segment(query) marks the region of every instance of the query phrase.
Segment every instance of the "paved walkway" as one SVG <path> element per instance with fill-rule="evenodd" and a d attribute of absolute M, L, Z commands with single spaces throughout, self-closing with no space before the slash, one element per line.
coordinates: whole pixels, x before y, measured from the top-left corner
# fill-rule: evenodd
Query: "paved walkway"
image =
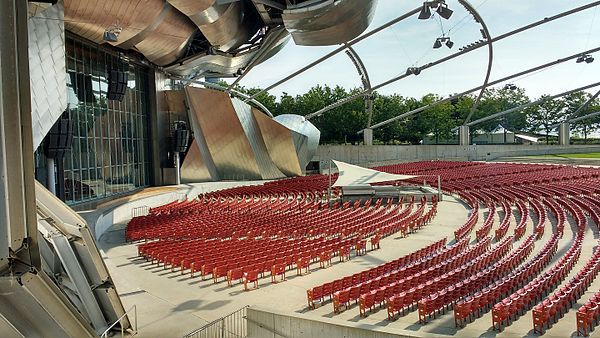
<path fill-rule="evenodd" d="M 335 256 L 332 267 L 321 269 L 313 263 L 311 273 L 300 277 L 293 271 L 287 271 L 287 281 L 271 285 L 270 277 L 261 279 L 259 289 L 245 292 L 241 284 L 229 288 L 225 281 L 214 285 L 212 279 L 203 281 L 198 277 L 190 278 L 189 274 L 183 276 L 178 272 L 172 272 L 138 258 L 136 245 L 124 243 L 124 224 L 116 225 L 100 238 L 99 245 L 103 251 L 105 260 L 126 308 L 136 304 L 138 312 L 141 337 L 173 337 L 180 336 L 206 323 L 236 310 L 245 305 L 254 305 L 281 310 L 302 312 L 307 310 L 306 290 L 316 285 L 370 268 L 402 256 L 445 237 L 450 241 L 453 239 L 453 231 L 466 220 L 467 210 L 463 204 L 451 197 L 445 196 L 438 206 L 438 215 L 433 222 L 407 238 L 401 238 L 393 235 L 383 239 L 380 250 L 370 251 L 364 256 L 354 257 L 349 261 L 340 264 Z M 332 312 L 332 306 L 329 302 L 316 311 Z M 346 313 L 358 313 L 357 308 Z"/>

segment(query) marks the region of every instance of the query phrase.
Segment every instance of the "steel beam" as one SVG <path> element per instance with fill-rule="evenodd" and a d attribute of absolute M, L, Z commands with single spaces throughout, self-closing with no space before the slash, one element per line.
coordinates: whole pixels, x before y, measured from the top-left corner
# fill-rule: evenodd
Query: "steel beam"
<path fill-rule="evenodd" d="M 0 66 L 0 275 L 7 268 L 10 259 L 39 268 L 41 267 L 37 236 L 37 226 L 35 210 L 34 171 L 32 129 L 29 77 L 27 9 L 27 1 L 6 0 L 0 8 Z"/>
<path fill-rule="evenodd" d="M 537 105 L 549 100 L 551 100 L 567 95 L 580 91 L 600 86 L 600 82 L 596 82 L 585 86 L 574 89 L 550 96 L 541 98 L 541 99 L 522 105 L 490 115 L 474 121 L 470 122 L 465 125 L 471 126 L 493 119 L 503 116 L 516 111 L 519 111 L 528 107 Z M 458 127 L 453 129 L 453 131 L 458 129 Z"/>
<path fill-rule="evenodd" d="M 387 120 L 380 122 L 372 126 L 373 129 L 386 125 L 390 123 L 410 116 L 421 112 L 427 109 L 435 106 L 439 104 L 453 100 L 480 89 L 483 87 L 478 85 L 478 87 L 472 88 L 444 99 L 434 102 L 430 104 L 396 116 Z M 569 56 L 519 72 L 491 82 L 487 85 L 490 86 L 504 82 L 518 77 L 538 71 L 576 58 L 582 54 L 578 53 Z M 592 53 L 600 50 L 600 47 L 596 47 L 585 52 L 586 53 Z M 358 134 L 363 133 L 362 129 Z"/>
<path fill-rule="evenodd" d="M 440 64 L 485 46 L 490 43 L 494 43 L 503 39 L 530 29 L 553 21 L 566 16 L 600 5 L 600 1 L 596 1 L 589 4 L 549 17 L 543 19 L 490 39 L 487 43 L 476 44 L 468 48 L 435 61 L 419 67 L 409 68 L 406 73 L 390 79 L 371 88 L 373 92 L 376 90 L 398 81 L 411 75 L 418 75 L 424 70 Z M 363 91 L 334 103 L 306 116 L 307 119 L 318 116 L 329 110 L 333 109 L 367 94 L 372 91 Z"/>
<path fill-rule="evenodd" d="M 568 121 L 571 123 L 579 122 L 579 121 L 590 118 L 600 115 L 600 111 L 597 111 L 583 116 L 571 119 Z"/>
<path fill-rule="evenodd" d="M 291 74 L 251 96 L 250 99 L 255 99 L 259 95 L 272 89 L 280 85 L 297 76 L 328 59 L 345 50 L 347 46 L 351 46 L 383 30 L 420 12 L 422 6 L 420 6 L 370 31 L 354 39 L 339 47 L 322 57 L 316 60 Z"/>

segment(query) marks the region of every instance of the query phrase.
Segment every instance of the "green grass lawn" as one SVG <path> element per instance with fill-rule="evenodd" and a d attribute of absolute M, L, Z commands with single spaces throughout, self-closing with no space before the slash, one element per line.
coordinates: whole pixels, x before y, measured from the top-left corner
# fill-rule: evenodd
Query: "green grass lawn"
<path fill-rule="evenodd" d="M 548 158 L 556 157 L 561 158 L 573 158 L 594 159 L 600 159 L 600 153 L 579 153 L 577 154 L 557 154 L 541 155 L 537 155 L 531 156 L 529 157 Z"/>

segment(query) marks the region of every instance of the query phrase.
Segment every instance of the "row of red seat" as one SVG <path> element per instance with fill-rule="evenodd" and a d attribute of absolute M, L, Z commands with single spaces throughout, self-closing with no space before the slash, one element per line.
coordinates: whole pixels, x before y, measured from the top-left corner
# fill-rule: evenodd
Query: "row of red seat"
<path fill-rule="evenodd" d="M 370 269 L 329 282 L 319 285 L 307 290 L 308 306 L 313 309 L 315 308 L 315 301 L 323 302 L 324 297 L 332 297 L 334 293 L 371 280 L 399 269 L 410 264 L 421 260 L 440 251 L 446 245 L 446 239 L 444 239 L 433 243 L 402 257 Z M 359 299 L 357 294 L 356 299 Z"/>
<path fill-rule="evenodd" d="M 586 302 L 579 308 L 576 314 L 577 322 L 577 335 L 588 336 L 595 326 L 598 325 L 600 317 L 600 291 L 598 291 Z"/>
<path fill-rule="evenodd" d="M 578 229 L 573 244 L 565 254 L 558 262 L 554 264 L 550 270 L 538 276 L 526 285 L 496 304 L 492 309 L 492 321 L 494 329 L 502 330 L 503 326 L 510 325 L 510 321 L 518 317 L 520 312 L 524 310 L 529 309 L 542 297 L 549 292 L 564 279 L 577 261 L 581 253 L 583 238 L 586 224 L 580 220 L 577 221 Z M 558 217 L 560 222 L 557 225 L 557 234 L 560 239 L 561 236 L 560 224 L 564 225 L 565 221 L 565 217 Z M 561 202 L 567 207 L 572 206 L 568 199 Z M 555 210 L 555 214 L 561 215 L 562 208 Z"/>
<path fill-rule="evenodd" d="M 490 237 L 471 247 L 467 247 L 469 239 L 465 237 L 456 248 L 457 253 L 450 255 L 445 255 L 445 260 L 438 263 L 425 264 L 417 265 L 411 270 L 388 277 L 387 284 L 379 285 L 379 288 L 368 290 L 360 293 L 359 311 L 361 315 L 365 314 L 366 310 L 372 308 L 374 304 L 384 304 L 386 300 L 396 296 L 412 292 L 426 292 L 426 288 L 419 288 L 424 285 L 430 288 L 436 287 L 456 277 L 457 271 L 474 260 L 476 260 L 490 248 Z"/>
<path fill-rule="evenodd" d="M 507 255 L 512 247 L 513 241 L 512 236 L 509 236 L 496 245 L 496 249 L 483 256 L 481 260 L 482 264 L 473 264 L 476 269 L 469 269 L 467 274 L 461 276 L 459 280 L 442 288 L 425 295 L 418 303 L 419 321 L 425 323 L 431 316 L 435 317 L 438 312 L 444 312 L 459 300 L 464 297 L 480 290 L 487 285 L 493 280 L 501 277 L 506 274 L 518 264 L 527 257 L 528 252 L 526 247 L 522 246 L 515 250 L 508 256 Z"/>
<path fill-rule="evenodd" d="M 514 292 L 537 275 L 550 261 L 556 252 L 558 241 L 558 237 L 554 236 L 539 252 L 534 258 L 502 278 L 498 279 L 481 290 L 476 292 L 472 295 L 458 301 L 454 307 L 455 325 L 460 328 L 465 325 L 467 320 L 471 320 L 475 317 L 479 316 L 489 310 L 491 306 Z M 532 234 L 526 241 L 533 242 Z M 508 316 L 508 312 L 502 314 Z"/>
<path fill-rule="evenodd" d="M 558 320 L 558 316 L 562 317 L 567 310 L 572 306 L 587 289 L 600 270 L 600 250 L 596 248 L 594 254 L 587 261 L 584 267 L 569 281 L 553 294 L 546 298 L 539 304 L 535 306 L 532 312 L 533 320 L 534 332 L 543 333 L 545 328 L 550 326 Z M 587 227 L 587 219 L 582 209 L 576 202 L 571 204 L 567 204 L 578 225 L 582 227 Z"/>
<path fill-rule="evenodd" d="M 469 233 L 471 232 L 477 222 L 479 214 L 479 203 L 474 197 L 467 193 L 463 193 L 461 196 L 464 201 L 470 205 L 471 209 L 470 214 L 466 222 L 461 225 L 458 229 L 454 231 L 455 239 L 457 241 L 465 237 Z"/>
<path fill-rule="evenodd" d="M 478 241 L 488 236 L 493 226 L 496 211 L 496 207 L 494 203 L 492 202 L 488 202 L 488 214 L 483 223 L 476 231 L 476 238 Z"/>

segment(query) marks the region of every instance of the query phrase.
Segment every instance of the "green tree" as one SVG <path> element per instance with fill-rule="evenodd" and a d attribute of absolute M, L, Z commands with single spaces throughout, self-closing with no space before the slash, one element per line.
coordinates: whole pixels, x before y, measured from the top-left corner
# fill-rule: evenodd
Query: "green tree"
<path fill-rule="evenodd" d="M 575 114 L 575 112 L 587 102 L 591 98 L 590 94 L 582 91 L 568 94 L 563 98 L 566 108 L 565 110 L 568 117 L 573 118 L 585 116 L 594 112 L 600 111 L 600 100 L 596 99 L 591 102 L 584 108 L 580 110 Z M 584 119 L 576 122 L 571 126 L 576 131 L 584 135 L 584 143 L 587 143 L 588 135 L 590 131 L 597 129 L 600 124 L 600 116 L 595 116 L 593 117 Z"/>
<path fill-rule="evenodd" d="M 564 118 L 565 104 L 564 100 L 549 100 L 547 99 L 540 104 L 527 108 L 527 120 L 530 126 L 530 130 L 536 132 L 544 132 L 546 136 L 546 143 L 549 144 L 549 134 L 553 129 L 550 127 L 560 122 Z M 539 99 L 547 98 L 549 95 L 544 95 Z"/>

